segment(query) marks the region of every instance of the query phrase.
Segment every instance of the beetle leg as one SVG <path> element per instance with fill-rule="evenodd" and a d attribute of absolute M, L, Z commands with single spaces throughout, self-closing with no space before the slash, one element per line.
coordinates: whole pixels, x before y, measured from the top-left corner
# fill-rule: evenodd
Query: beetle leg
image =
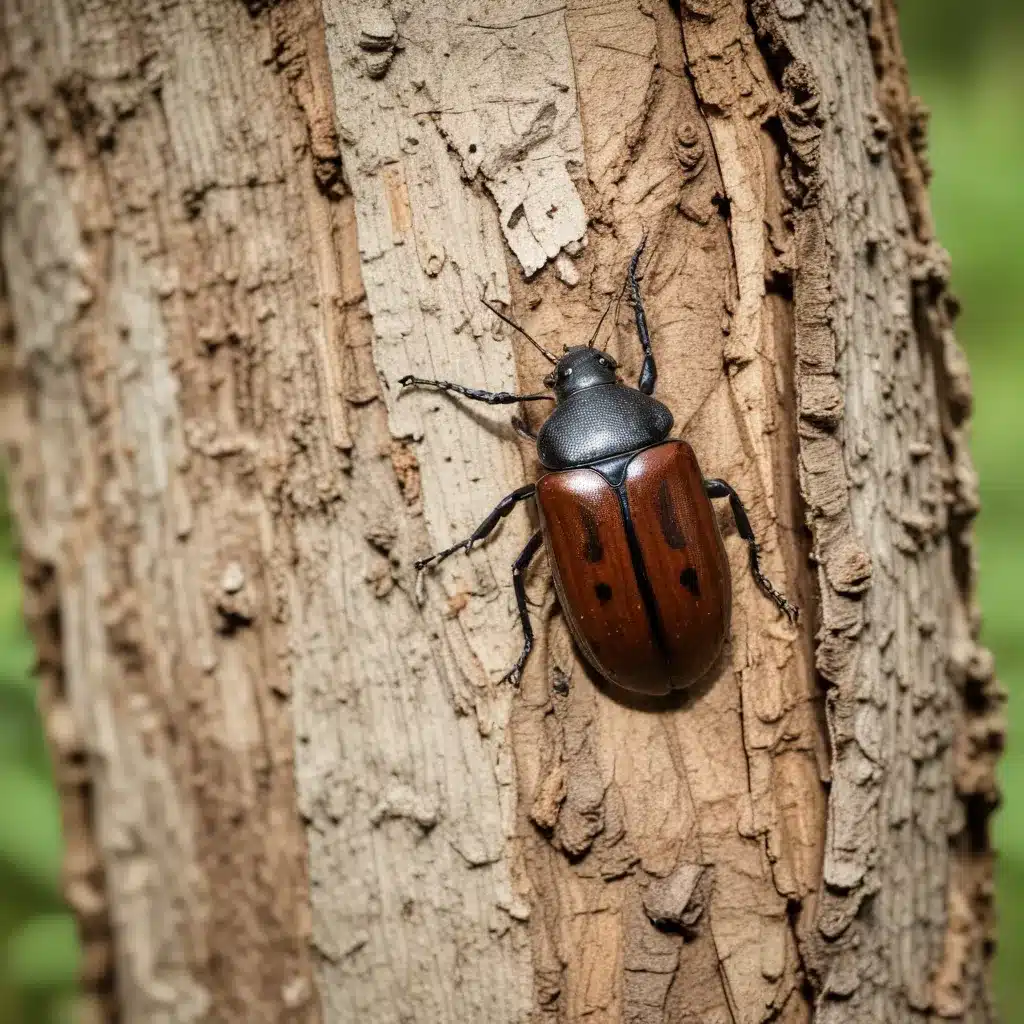
<path fill-rule="evenodd" d="M 736 491 L 727 483 L 718 479 L 704 480 L 705 491 L 710 498 L 729 498 L 731 509 L 740 537 L 748 543 L 750 570 L 755 580 L 763 591 L 793 623 L 798 619 L 798 609 L 783 596 L 763 573 L 760 566 L 758 546 L 746 511 Z"/>
<path fill-rule="evenodd" d="M 657 370 L 636 272 L 647 241 L 646 232 L 629 263 L 628 277 L 631 299 L 634 309 L 636 327 L 640 343 L 645 353 L 637 388 L 646 395 L 653 394 L 657 379 Z"/>
<path fill-rule="evenodd" d="M 534 496 L 536 489 L 536 484 L 527 484 L 504 497 L 468 539 L 459 542 L 449 548 L 417 561 L 414 565 L 419 572 L 430 566 L 436 565 L 461 549 L 468 553 L 477 542 L 487 537 L 494 529 L 500 520 L 508 515 L 518 502 Z"/>
<path fill-rule="evenodd" d="M 525 586 L 523 577 L 527 568 L 541 545 L 543 536 L 541 531 L 537 531 L 530 539 L 512 566 L 513 583 L 520 620 L 524 636 L 524 647 L 514 667 L 502 678 L 502 682 L 508 681 L 514 685 L 519 684 L 523 668 L 533 646 L 534 635 L 529 616 Z"/>
<path fill-rule="evenodd" d="M 526 439 L 536 442 L 538 437 L 531 429 L 526 421 L 518 415 L 511 417 L 511 425 L 519 435 Z"/>
<path fill-rule="evenodd" d="M 545 400 L 554 400 L 553 396 L 543 393 L 520 395 L 503 392 L 492 392 L 472 388 L 446 381 L 420 378 L 411 375 L 407 375 L 400 378 L 398 382 L 403 388 L 412 385 L 432 387 L 444 391 L 456 393 L 471 400 L 494 405 L 507 404 L 513 404 L 524 401 Z"/>

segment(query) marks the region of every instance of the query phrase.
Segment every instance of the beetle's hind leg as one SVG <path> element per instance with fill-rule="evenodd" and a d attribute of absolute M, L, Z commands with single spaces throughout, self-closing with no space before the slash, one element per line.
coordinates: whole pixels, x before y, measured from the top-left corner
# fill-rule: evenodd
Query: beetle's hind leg
<path fill-rule="evenodd" d="M 534 496 L 536 489 L 535 483 L 522 486 L 504 497 L 473 533 L 470 537 L 453 545 L 447 549 L 416 561 L 415 566 L 419 572 L 430 566 L 435 566 L 460 550 L 468 553 L 477 542 L 486 538 L 495 528 L 501 519 L 507 516 L 518 503 Z"/>
<path fill-rule="evenodd" d="M 532 650 L 534 635 L 529 616 L 524 578 L 526 570 L 541 545 L 543 536 L 541 531 L 537 531 L 530 539 L 512 566 L 513 583 L 519 615 L 524 637 L 523 649 L 513 668 L 503 677 L 502 682 L 508 681 L 518 686 L 526 660 Z"/>
<path fill-rule="evenodd" d="M 764 574 L 760 565 L 758 546 L 747 513 L 736 491 L 727 483 L 718 479 L 704 480 L 705 491 L 710 498 L 729 498 L 731 509 L 740 537 L 748 543 L 750 571 L 756 582 L 762 590 L 792 622 L 796 622 L 798 617 L 798 609 L 785 598 Z"/>

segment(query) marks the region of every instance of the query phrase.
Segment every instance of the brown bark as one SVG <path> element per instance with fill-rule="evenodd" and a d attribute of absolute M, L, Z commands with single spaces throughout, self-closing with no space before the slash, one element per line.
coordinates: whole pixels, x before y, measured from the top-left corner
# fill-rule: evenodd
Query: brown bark
<path fill-rule="evenodd" d="M 258 1020 L 691 1022 L 991 1020 L 985 973 L 991 950 L 989 816 L 1003 698 L 977 634 L 970 524 L 978 503 L 964 435 L 971 400 L 944 263 L 928 214 L 921 111 L 909 97 L 892 0 L 686 0 L 681 4 L 422 3 L 387 9 L 339 2 L 11 3 L 1 10 L 3 422 L 46 714 L 65 810 L 67 890 L 86 944 L 86 986 L 101 1017 L 129 1021 Z M 539 645 L 516 694 L 496 684 L 518 649 L 508 566 L 530 531 L 526 512 L 511 517 L 494 540 L 417 586 L 413 559 L 461 538 L 538 465 L 499 409 L 471 410 L 441 394 L 397 392 L 406 371 L 499 389 L 533 389 L 544 364 L 476 301 L 502 300 L 548 348 L 585 339 L 620 286 L 629 251 L 650 231 L 643 281 L 665 400 L 708 474 L 729 479 L 746 499 L 769 573 L 805 610 L 792 628 L 749 581 L 742 542 L 722 511 L 735 597 L 731 643 L 715 677 L 672 702 L 623 701 L 589 676 L 573 650 L 542 565 L 529 578 Z M 625 315 L 601 337 L 632 379 L 640 353 Z"/>

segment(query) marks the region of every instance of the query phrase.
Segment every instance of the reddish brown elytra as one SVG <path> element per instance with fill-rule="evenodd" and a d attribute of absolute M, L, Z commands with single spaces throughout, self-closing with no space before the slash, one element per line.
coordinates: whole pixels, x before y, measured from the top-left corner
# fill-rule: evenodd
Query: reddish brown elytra
<path fill-rule="evenodd" d="M 713 667 L 729 629 L 731 594 L 730 569 L 714 515 L 693 450 L 685 442 L 670 440 L 640 452 L 628 462 L 620 488 L 595 469 L 585 468 L 547 474 L 538 481 L 537 498 L 557 595 L 580 650 L 600 674 L 625 689 L 657 695 L 692 684 Z M 623 511 L 622 489 L 629 517 Z"/>

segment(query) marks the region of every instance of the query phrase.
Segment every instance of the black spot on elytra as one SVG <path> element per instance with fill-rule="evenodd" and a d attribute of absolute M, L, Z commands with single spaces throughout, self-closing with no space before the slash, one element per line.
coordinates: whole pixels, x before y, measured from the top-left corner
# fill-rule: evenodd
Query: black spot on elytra
<path fill-rule="evenodd" d="M 597 521 L 591 509 L 583 505 L 580 509 L 582 525 L 585 535 L 585 557 L 588 563 L 595 564 L 600 562 L 603 558 L 603 550 Z"/>
<path fill-rule="evenodd" d="M 692 566 L 683 569 L 679 576 L 680 584 L 684 587 L 696 598 L 700 598 L 700 590 L 699 579 L 696 571 Z"/>
<path fill-rule="evenodd" d="M 658 514 L 659 522 L 664 539 L 671 549 L 678 550 L 685 548 L 686 542 L 676 511 L 668 481 L 663 479 L 658 492 Z"/>
<path fill-rule="evenodd" d="M 602 605 L 606 604 L 611 600 L 613 592 L 611 586 L 604 582 L 599 582 L 595 587 L 595 593 L 599 601 Z"/>

